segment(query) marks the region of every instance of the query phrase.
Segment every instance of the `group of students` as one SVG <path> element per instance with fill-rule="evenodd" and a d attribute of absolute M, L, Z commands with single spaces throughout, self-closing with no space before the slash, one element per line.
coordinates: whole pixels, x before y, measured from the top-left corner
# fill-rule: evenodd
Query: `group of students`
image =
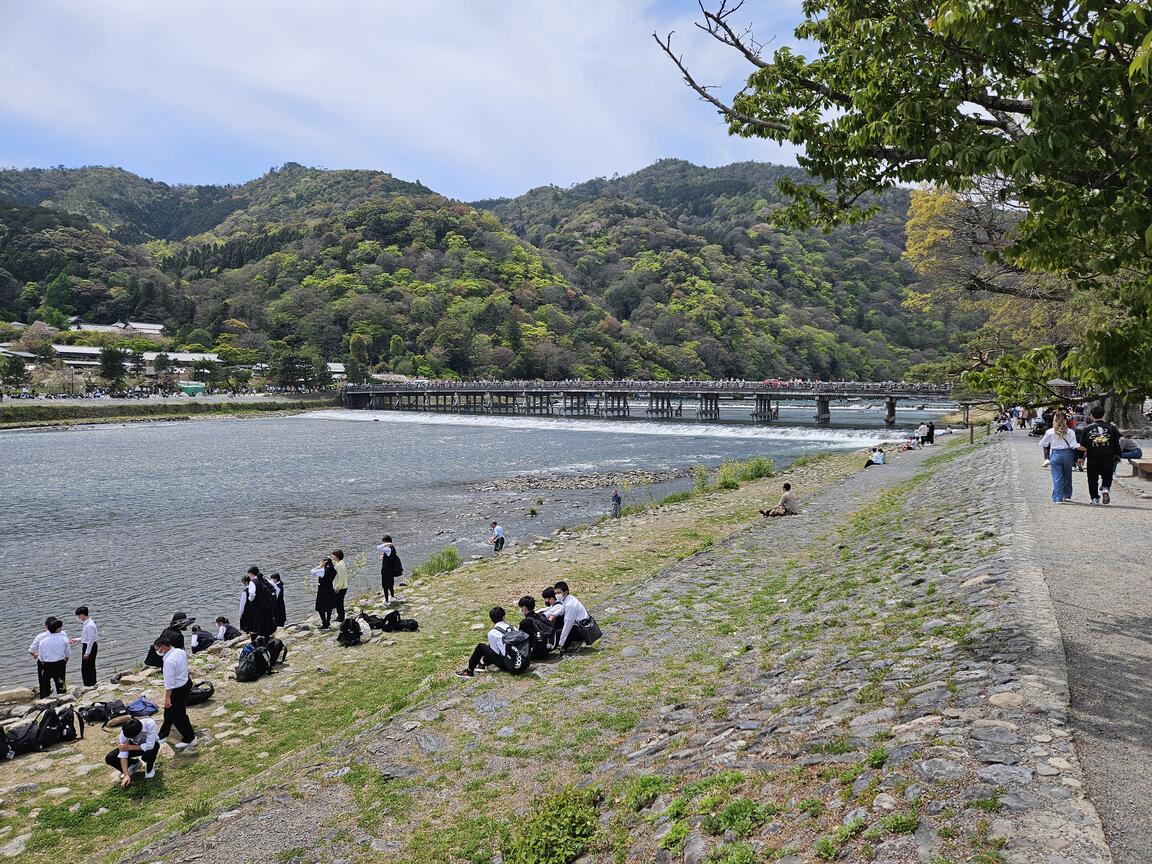
<path fill-rule="evenodd" d="M 506 610 L 498 605 L 488 612 L 492 626 L 487 635 L 487 640 L 476 645 L 465 668 L 455 673 L 459 677 L 471 678 L 478 671 L 498 669 L 514 673 L 525 671 L 533 659 L 540 659 L 555 650 L 561 653 L 573 652 L 597 638 L 589 631 L 596 626 L 585 606 L 571 594 L 566 581 L 559 581 L 541 592 L 545 607 L 537 611 L 535 599 L 528 595 L 521 597 L 518 604 L 522 618 L 517 629 L 506 622 Z"/>
<path fill-rule="evenodd" d="M 77 638 L 70 638 L 64 630 L 63 622 L 55 616 L 49 616 L 45 622 L 45 629 L 34 638 L 28 649 L 29 653 L 36 661 L 39 692 L 41 699 L 50 696 L 54 686 L 57 696 L 66 693 L 66 681 L 67 665 L 72 655 L 72 645 L 81 644 L 81 673 L 84 686 L 95 686 L 97 682 L 96 665 L 98 642 L 98 627 L 91 617 L 87 606 L 79 606 L 74 614 L 81 625 L 81 635 Z"/>
<path fill-rule="evenodd" d="M 347 566 L 343 550 L 335 549 L 310 572 L 316 581 L 315 611 L 320 615 L 320 629 L 325 630 L 331 629 L 333 621 L 338 624 L 344 622 L 346 617 L 345 600 L 349 587 Z M 404 571 L 400 556 L 390 535 L 383 535 L 381 543 L 376 546 L 381 566 L 381 587 L 387 604 L 399 602 L 395 592 L 396 583 L 401 579 Z"/>

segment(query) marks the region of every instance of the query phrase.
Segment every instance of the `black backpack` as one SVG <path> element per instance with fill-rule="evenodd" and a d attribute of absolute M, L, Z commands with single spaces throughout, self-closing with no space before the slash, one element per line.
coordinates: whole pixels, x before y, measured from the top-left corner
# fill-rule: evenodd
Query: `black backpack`
<path fill-rule="evenodd" d="M 61 726 L 60 741 L 65 742 L 83 739 L 85 722 L 78 714 L 71 705 L 66 705 L 56 709 L 56 713 Z M 79 730 L 76 729 L 79 724 Z"/>
<path fill-rule="evenodd" d="M 198 705 L 208 701 L 214 694 L 214 686 L 209 682 L 201 682 L 194 685 L 187 695 L 186 700 L 186 705 Z"/>
<path fill-rule="evenodd" d="M 504 647 L 507 666 L 507 671 L 516 674 L 522 673 L 528 670 L 531 660 L 531 641 L 528 633 L 505 624 L 503 630 L 497 626 L 501 633 Z"/>
<path fill-rule="evenodd" d="M 111 720 L 129 713 L 124 703 L 118 699 L 111 701 L 99 701 L 87 706 L 77 708 L 76 712 L 86 725 L 106 724 Z"/>
<path fill-rule="evenodd" d="M 361 619 L 368 623 L 369 627 L 374 630 L 390 630 L 395 628 L 387 626 L 386 619 L 369 613 L 361 613 Z M 392 612 L 388 614 L 398 616 L 397 612 Z"/>
<path fill-rule="evenodd" d="M 26 753 L 39 751 L 41 747 L 39 741 L 39 722 L 34 720 L 16 727 L 12 727 L 7 730 L 7 747 L 8 759 Z"/>
<path fill-rule="evenodd" d="M 354 618 L 346 618 L 342 624 L 339 632 L 337 636 L 337 640 L 339 644 L 345 647 L 352 647 L 361 643 L 362 633 L 360 626 Z"/>
<path fill-rule="evenodd" d="M 537 660 L 544 658 L 556 647 L 557 631 L 555 627 L 542 616 L 533 615 L 521 621 L 520 629 L 529 636 L 530 644 L 530 655 L 532 659 Z"/>
<path fill-rule="evenodd" d="M 393 632 L 397 630 L 400 619 L 399 611 L 393 610 L 385 615 L 379 628 L 385 632 Z"/>
<path fill-rule="evenodd" d="M 60 717 L 54 709 L 48 708 L 43 711 L 38 722 L 38 736 L 37 741 L 39 749 L 45 749 L 61 742 L 64 738 L 64 730 Z"/>
<path fill-rule="evenodd" d="M 419 627 L 418 621 L 415 619 L 398 619 L 395 627 L 396 631 L 414 632 L 418 631 Z"/>
<path fill-rule="evenodd" d="M 270 665 L 273 666 L 279 663 L 285 663 L 288 655 L 287 647 L 282 640 L 273 637 L 269 637 L 266 643 L 266 647 L 269 654 Z"/>
<path fill-rule="evenodd" d="M 241 682 L 250 682 L 258 679 L 271 671 L 270 655 L 265 647 L 248 646 L 241 652 L 236 669 L 236 681 Z"/>

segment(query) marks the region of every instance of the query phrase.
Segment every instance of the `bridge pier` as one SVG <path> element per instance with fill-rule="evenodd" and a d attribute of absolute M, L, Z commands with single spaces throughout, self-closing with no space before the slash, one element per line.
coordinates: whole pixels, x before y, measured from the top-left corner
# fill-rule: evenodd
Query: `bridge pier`
<path fill-rule="evenodd" d="M 818 396 L 816 400 L 816 411 L 815 420 L 818 425 L 825 425 L 829 423 L 831 419 L 830 406 L 831 397 L 827 396 Z"/>
<path fill-rule="evenodd" d="M 628 393 L 614 392 L 602 392 L 603 412 L 604 416 L 613 417 L 628 417 L 630 413 L 629 398 Z"/>
<path fill-rule="evenodd" d="M 552 396 L 552 392 L 530 391 L 524 391 L 525 404 L 524 409 L 528 414 L 536 415 L 540 414 L 547 415 L 552 415 L 553 411 Z"/>
<path fill-rule="evenodd" d="M 645 411 L 647 415 L 656 417 L 667 418 L 678 416 L 682 413 L 682 400 L 679 408 L 673 405 L 674 394 L 666 393 L 649 393 L 648 406 Z"/>
<path fill-rule="evenodd" d="M 895 425 L 896 421 L 896 411 L 897 401 L 895 397 L 888 397 L 885 404 L 886 409 L 884 421 L 886 425 L 891 426 Z"/>
<path fill-rule="evenodd" d="M 466 413 L 488 413 L 487 394 L 483 392 L 473 393 L 473 392 L 457 393 L 455 404 L 457 410 Z"/>
<path fill-rule="evenodd" d="M 779 408 L 778 401 L 774 407 L 771 394 L 756 394 L 756 403 L 752 416 L 754 420 L 761 422 L 766 422 L 778 419 Z"/>
<path fill-rule="evenodd" d="M 519 413 L 519 407 L 517 393 L 497 392 L 489 392 L 489 409 L 491 413 L 502 414 L 514 414 Z"/>
<path fill-rule="evenodd" d="M 719 401 L 719 393 L 697 393 L 698 403 L 697 418 L 703 420 L 719 420 L 720 416 Z"/>
<path fill-rule="evenodd" d="M 563 414 L 570 416 L 588 416 L 593 413 L 588 403 L 588 393 L 583 391 L 565 391 L 562 395 L 562 401 L 561 410 Z"/>

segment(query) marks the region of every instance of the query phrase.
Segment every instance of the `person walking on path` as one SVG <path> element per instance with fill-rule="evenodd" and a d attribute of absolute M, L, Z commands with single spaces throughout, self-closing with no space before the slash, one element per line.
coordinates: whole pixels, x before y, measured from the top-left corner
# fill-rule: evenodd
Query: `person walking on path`
<path fill-rule="evenodd" d="M 336 605 L 336 593 L 333 586 L 336 578 L 336 570 L 331 558 L 325 558 L 316 568 L 311 571 L 317 582 L 315 609 L 320 615 L 321 622 L 320 629 L 329 630 L 331 626 L 331 614 Z"/>
<path fill-rule="evenodd" d="M 46 622 L 46 630 L 35 638 L 29 648 L 29 652 L 38 662 L 39 693 L 41 698 L 47 698 L 51 693 L 54 684 L 57 696 L 66 693 L 66 666 L 71 655 L 69 638 L 63 631 L 63 624 L 58 618 L 50 617 Z"/>
<path fill-rule="evenodd" d="M 613 490 L 611 501 L 612 509 L 611 514 L 614 519 L 618 519 L 621 517 L 622 505 L 622 498 L 617 490 Z"/>
<path fill-rule="evenodd" d="M 1083 428 L 1080 437 L 1080 443 L 1086 454 L 1086 470 L 1091 504 L 1102 503 L 1106 505 L 1110 503 L 1110 489 L 1115 469 L 1121 450 L 1119 430 L 1112 424 L 1103 420 L 1104 412 L 1103 406 L 1097 405 L 1090 410 L 1091 422 Z"/>
<path fill-rule="evenodd" d="M 1068 428 L 1066 417 L 1061 411 L 1054 415 L 1052 426 L 1044 434 L 1040 442 L 1041 449 L 1048 448 L 1048 459 L 1052 481 L 1052 502 L 1061 503 L 1072 498 L 1073 493 L 1072 482 L 1073 467 L 1077 451 L 1082 449 L 1073 431 Z"/>
<path fill-rule="evenodd" d="M 395 587 L 396 582 L 403 575 L 403 566 L 393 541 L 390 535 L 383 535 L 381 544 L 376 547 L 380 554 L 381 566 L 381 583 L 386 603 L 396 602 Z"/>
<path fill-rule="evenodd" d="M 494 519 L 490 524 L 492 535 L 488 542 L 493 546 L 495 552 L 500 552 L 504 547 L 506 541 L 505 530 Z"/>
<path fill-rule="evenodd" d="M 345 598 L 349 588 L 347 564 L 344 560 L 344 552 L 340 549 L 331 551 L 331 559 L 336 572 L 336 576 L 333 585 L 336 597 L 335 604 L 336 616 L 334 620 L 338 623 L 342 623 L 346 617 L 345 608 Z"/>
<path fill-rule="evenodd" d="M 87 687 L 97 686 L 96 660 L 98 643 L 98 629 L 96 623 L 89 615 L 89 607 L 81 606 L 76 609 L 75 615 L 82 625 L 81 635 L 78 641 L 81 645 L 82 661 L 81 668 L 83 685 Z"/>
<path fill-rule="evenodd" d="M 167 637 L 161 636 L 156 642 L 154 646 L 163 663 L 162 670 L 164 691 L 164 719 L 159 731 L 159 744 L 165 744 L 173 725 L 181 735 L 181 740 L 174 747 L 178 750 L 184 750 L 196 743 L 195 732 L 187 712 L 187 697 L 192 688 L 192 684 L 189 674 L 187 653 L 181 648 L 175 648 Z"/>

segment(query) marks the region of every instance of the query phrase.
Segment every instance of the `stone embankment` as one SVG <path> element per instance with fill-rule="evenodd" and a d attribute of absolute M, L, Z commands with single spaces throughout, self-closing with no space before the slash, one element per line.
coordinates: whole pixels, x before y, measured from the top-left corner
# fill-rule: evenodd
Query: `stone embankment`
<path fill-rule="evenodd" d="M 624 491 L 633 487 L 641 487 L 683 478 L 691 475 L 688 469 L 672 469 L 655 471 L 638 469 L 618 472 L 593 472 L 566 474 L 526 474 L 475 484 L 469 488 L 478 492 L 516 492 L 528 490 L 565 490 L 607 488 L 614 487 Z"/>
<path fill-rule="evenodd" d="M 23 760 L 19 782 L 1 791 L 10 853 L 23 860 L 52 845 L 76 819 L 96 830 L 110 817 L 140 829 L 100 860 L 155 862 L 207 860 L 466 862 L 671 862 L 727 864 L 869 861 L 891 864 L 1103 864 L 1110 861 L 1095 812 L 1084 796 L 1075 740 L 1066 720 L 1067 689 L 1059 636 L 1021 511 L 1003 506 L 1004 447 L 992 445 L 900 454 L 887 466 L 854 472 L 840 484 L 827 482 L 860 464 L 854 455 L 831 469 L 807 465 L 791 477 L 805 495 L 802 516 L 746 523 L 757 501 L 743 489 L 584 529 L 539 547 L 404 588 L 406 614 L 421 618 L 421 633 L 380 635 L 369 645 L 343 651 L 311 630 L 289 633 L 289 669 L 250 685 L 229 684 L 195 717 L 206 735 L 201 756 L 167 757 L 153 792 L 141 788 L 128 811 L 119 792 L 77 797 L 94 767 L 90 743 Z M 489 673 L 464 681 L 449 676 L 484 630 L 478 603 L 468 624 L 456 613 L 460 596 L 504 602 L 566 575 L 603 625 L 606 638 L 592 650 L 538 664 L 528 677 Z M 187 790 L 232 775 L 244 781 L 204 799 Z M 219 678 L 232 660 L 229 656 L 197 659 L 202 671 Z M 779 482 L 766 480 L 750 490 L 763 499 Z M 167 805 L 172 794 L 184 795 L 183 812 Z M 138 815 L 154 801 L 154 818 Z"/>

